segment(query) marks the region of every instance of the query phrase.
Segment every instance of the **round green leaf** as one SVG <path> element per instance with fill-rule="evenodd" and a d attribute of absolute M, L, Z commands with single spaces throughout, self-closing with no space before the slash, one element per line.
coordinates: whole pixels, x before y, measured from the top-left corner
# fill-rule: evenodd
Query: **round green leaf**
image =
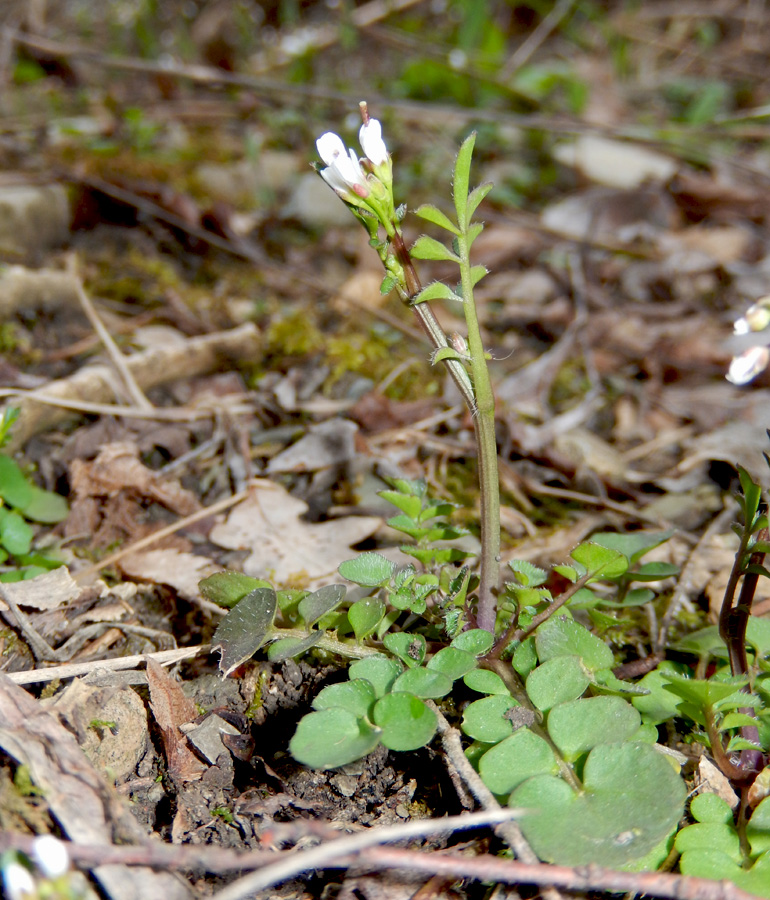
<path fill-rule="evenodd" d="M 429 660 L 427 664 L 428 669 L 441 672 L 453 681 L 463 676 L 477 667 L 476 657 L 467 651 L 450 646 L 442 649 Z"/>
<path fill-rule="evenodd" d="M 548 733 L 565 758 L 570 761 L 601 744 L 618 743 L 630 738 L 638 731 L 641 721 L 639 711 L 618 696 L 598 696 L 564 703 L 552 708 L 548 716 Z"/>
<path fill-rule="evenodd" d="M 258 588 L 271 588 L 270 584 L 265 581 L 251 577 L 235 571 L 222 571 L 214 574 L 200 581 L 198 587 L 203 597 L 212 602 L 224 608 L 232 608 L 250 592 Z"/>
<path fill-rule="evenodd" d="M 540 711 L 547 711 L 558 704 L 574 700 L 582 695 L 591 682 L 578 656 L 560 656 L 549 660 L 533 670 L 526 680 L 526 690 L 531 701 Z"/>
<path fill-rule="evenodd" d="M 593 574 L 591 581 L 618 577 L 627 571 L 629 563 L 627 558 L 621 552 L 590 542 L 585 542 L 576 547 L 570 554 L 572 558 L 585 567 L 586 571 Z"/>
<path fill-rule="evenodd" d="M 558 773 L 559 767 L 553 752 L 547 742 L 527 728 L 523 727 L 482 755 L 479 765 L 479 772 L 485 784 L 493 793 L 501 795 L 507 794 L 530 777 Z"/>
<path fill-rule="evenodd" d="M 472 629 L 467 631 L 462 632 L 452 640 L 451 646 L 461 650 L 467 651 L 477 657 L 486 654 L 491 649 L 494 642 L 494 636 L 488 631 L 484 629 Z"/>
<path fill-rule="evenodd" d="M 344 708 L 358 716 L 368 717 L 376 698 L 374 688 L 369 681 L 362 679 L 354 679 L 354 680 L 326 686 L 315 698 L 312 704 L 314 709 L 319 710 L 330 708 Z"/>
<path fill-rule="evenodd" d="M 311 713 L 300 720 L 296 731 L 289 745 L 290 752 L 297 761 L 311 767 L 323 769 L 335 768 L 355 761 L 371 752 L 378 745 L 380 733 L 378 729 L 348 710 L 340 708 L 333 708 Z"/>
<path fill-rule="evenodd" d="M 66 499 L 55 493 L 41 489 L 33 485 L 31 499 L 22 511 L 26 519 L 45 524 L 53 524 L 64 520 L 70 511 Z"/>
<path fill-rule="evenodd" d="M 337 607 L 346 596 L 346 586 L 339 584 L 332 584 L 324 586 L 303 598 L 298 605 L 298 611 L 306 625 L 310 627 L 325 615 Z"/>
<path fill-rule="evenodd" d="M 228 675 L 243 662 L 248 659 L 267 641 L 272 628 L 277 606 L 275 591 L 268 588 L 257 588 L 249 593 L 230 611 L 217 628 L 212 641 L 212 649 L 220 649 L 221 655 L 219 666 L 224 676 Z"/>
<path fill-rule="evenodd" d="M 363 586 L 381 586 L 387 584 L 396 569 L 396 564 L 380 554 L 373 552 L 366 552 L 353 559 L 344 561 L 338 568 L 340 575 L 348 580 Z"/>
<path fill-rule="evenodd" d="M 437 727 L 436 715 L 417 697 L 407 692 L 394 692 L 382 697 L 375 705 L 373 715 L 375 722 L 381 729 L 380 741 L 391 750 L 402 751 L 416 750 L 428 744 L 432 738 Z"/>
<path fill-rule="evenodd" d="M 681 854 L 693 850 L 703 850 L 709 852 L 717 851 L 729 857 L 736 863 L 741 864 L 742 858 L 739 836 L 732 824 L 724 823 L 709 822 L 690 825 L 678 832 L 675 842 L 675 848 Z"/>
<path fill-rule="evenodd" d="M 599 746 L 589 753 L 583 772 L 583 792 L 577 794 L 561 779 L 550 776 L 534 776 L 514 790 L 509 800 L 510 806 L 532 809 L 534 814 L 522 817 L 520 824 L 525 837 L 541 860 L 569 866 L 595 864 L 612 868 L 627 867 L 646 856 L 675 828 L 682 813 L 686 792 L 685 784 L 664 756 L 648 745 L 639 742 Z"/>
<path fill-rule="evenodd" d="M 525 639 L 516 649 L 512 658 L 512 668 L 525 680 L 538 664 L 537 655 L 535 647 L 535 639 L 533 635 Z"/>
<path fill-rule="evenodd" d="M 764 798 L 756 808 L 752 814 L 746 829 L 746 835 L 750 843 L 752 853 L 756 855 L 767 852 L 770 848 L 770 798 Z"/>
<path fill-rule="evenodd" d="M 349 669 L 349 679 L 365 679 L 373 685 L 377 698 L 381 697 L 390 691 L 394 683 L 403 670 L 403 666 L 397 662 L 384 656 L 372 656 L 352 663 Z"/>
<path fill-rule="evenodd" d="M 389 651 L 400 658 L 409 668 L 413 668 L 421 664 L 425 656 L 426 650 L 426 641 L 423 635 L 402 632 L 389 633 L 383 637 L 383 644 Z"/>
<path fill-rule="evenodd" d="M 491 743 L 496 743 L 511 735 L 513 728 L 511 721 L 505 716 L 509 710 L 520 705 L 509 695 L 496 694 L 473 702 L 464 711 L 462 723 L 462 731 L 475 740 Z"/>
<path fill-rule="evenodd" d="M 30 525 L 17 513 L 3 509 L 0 518 L 0 542 L 11 555 L 21 555 L 29 552 L 34 533 Z"/>
<path fill-rule="evenodd" d="M 631 698 L 632 705 L 640 712 L 645 723 L 656 725 L 675 717 L 679 714 L 678 705 L 681 701 L 675 694 L 665 688 L 668 683 L 667 673 L 682 674 L 686 673 L 686 668 L 680 664 L 664 661 L 654 670 L 648 673 L 638 682 L 638 686 L 649 691 L 648 695 Z"/>
<path fill-rule="evenodd" d="M 310 649 L 321 640 L 323 636 L 323 632 L 319 631 L 314 631 L 303 638 L 297 638 L 293 637 L 283 638 L 271 643 L 267 650 L 267 656 L 270 661 L 277 662 L 298 656 Z"/>
<path fill-rule="evenodd" d="M 9 506 L 23 510 L 31 502 L 33 494 L 33 485 L 26 477 L 17 463 L 12 459 L 4 454 L 0 454 L 0 496 Z"/>
<path fill-rule="evenodd" d="M 476 668 L 465 675 L 463 680 L 467 687 L 480 693 L 487 694 L 509 695 L 508 689 L 500 676 L 489 670 Z"/>
<path fill-rule="evenodd" d="M 393 684 L 392 691 L 408 692 L 419 697 L 435 699 L 444 696 L 452 690 L 452 680 L 442 673 L 424 668 L 415 668 L 407 670 L 400 675 Z"/>
<path fill-rule="evenodd" d="M 585 667 L 592 671 L 612 667 L 614 661 L 611 649 L 601 640 L 577 622 L 565 616 L 557 616 L 548 620 L 539 627 L 535 634 L 535 641 L 538 657 L 541 663 L 556 657 L 577 655 L 581 658 Z"/>
<path fill-rule="evenodd" d="M 386 612 L 386 607 L 383 601 L 375 597 L 367 597 L 354 603 L 348 611 L 348 618 L 357 640 L 362 640 L 374 631 Z"/>

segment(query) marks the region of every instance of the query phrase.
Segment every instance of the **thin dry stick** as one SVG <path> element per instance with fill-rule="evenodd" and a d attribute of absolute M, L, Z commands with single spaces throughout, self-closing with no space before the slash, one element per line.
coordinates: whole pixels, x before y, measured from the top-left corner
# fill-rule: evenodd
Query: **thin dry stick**
<path fill-rule="evenodd" d="M 69 268 L 75 279 L 75 286 L 78 299 L 89 321 L 101 340 L 131 399 L 138 408 L 147 411 L 152 410 L 153 406 L 144 394 L 135 380 L 131 371 L 126 362 L 125 358 L 102 322 L 91 300 L 88 296 L 80 279 L 75 270 L 75 263 L 73 258 Z"/>
<path fill-rule="evenodd" d="M 757 896 L 740 889 L 728 881 L 716 881 L 661 872 L 620 872 L 593 865 L 571 867 L 510 861 L 487 855 L 475 857 L 401 850 L 390 848 L 379 848 L 364 852 L 355 859 L 358 864 L 368 864 L 377 869 L 390 868 L 417 870 L 432 874 L 444 874 L 487 882 L 494 881 L 511 884 L 553 885 L 566 890 L 581 892 L 599 890 L 614 893 L 629 893 L 678 900 L 761 900 Z"/>
<path fill-rule="evenodd" d="M 312 869 L 345 866 L 348 862 L 341 862 L 341 858 L 383 843 L 453 831 L 506 821 L 520 814 L 519 810 L 499 809 L 436 819 L 410 821 L 404 824 L 370 829 L 365 832 L 331 841 L 309 850 L 291 855 L 241 878 L 214 895 L 212 900 L 244 900 L 255 892 L 278 884 Z"/>
<path fill-rule="evenodd" d="M 9 673 L 5 673 L 10 680 L 19 685 L 47 682 L 86 675 L 96 670 L 104 670 L 115 671 L 133 669 L 151 659 L 162 665 L 171 665 L 210 650 L 210 644 L 197 645 L 199 646 L 153 652 L 144 654 L 54 666 L 48 668 Z"/>
<path fill-rule="evenodd" d="M 216 409 L 206 405 L 195 409 L 180 407 L 159 407 L 141 408 L 132 406 L 93 402 L 85 400 L 66 399 L 48 395 L 37 389 L 5 388 L 0 390 L 0 397 L 16 397 L 33 401 L 40 404 L 74 412 L 161 421 L 182 422 L 190 422 L 210 418 L 222 409 L 221 405 Z M 247 403 L 228 405 L 227 410 L 231 414 L 254 412 L 254 405 Z"/>

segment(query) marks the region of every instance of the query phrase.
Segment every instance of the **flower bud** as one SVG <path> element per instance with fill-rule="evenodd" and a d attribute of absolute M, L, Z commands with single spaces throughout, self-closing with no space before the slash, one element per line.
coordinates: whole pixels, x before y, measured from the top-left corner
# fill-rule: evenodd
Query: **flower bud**
<path fill-rule="evenodd" d="M 770 296 L 765 296 L 759 300 L 748 309 L 744 316 L 738 319 L 734 323 L 734 333 L 740 335 L 764 330 L 770 323 Z"/>
<path fill-rule="evenodd" d="M 381 126 L 380 122 L 376 119 L 369 118 L 367 122 L 360 127 L 359 134 L 359 140 L 365 156 L 374 166 L 379 166 L 388 161 L 388 153 L 387 148 L 382 138 Z"/>

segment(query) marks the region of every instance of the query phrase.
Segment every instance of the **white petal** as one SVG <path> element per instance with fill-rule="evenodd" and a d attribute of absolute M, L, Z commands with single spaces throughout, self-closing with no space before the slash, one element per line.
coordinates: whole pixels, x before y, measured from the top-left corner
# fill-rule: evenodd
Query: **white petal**
<path fill-rule="evenodd" d="M 68 871 L 70 862 L 68 852 L 64 843 L 52 835 L 44 835 L 35 839 L 33 847 L 33 858 L 43 874 L 50 878 L 56 878 Z"/>
<path fill-rule="evenodd" d="M 341 156 L 345 156 L 347 151 L 341 138 L 336 134 L 331 132 L 327 132 L 317 139 L 316 143 L 318 154 L 327 166 L 331 166 L 335 159 Z"/>
<path fill-rule="evenodd" d="M 727 380 L 737 385 L 747 384 L 761 372 L 765 369 L 770 361 L 770 348 L 763 346 L 756 346 L 749 349 L 740 355 L 733 358 L 726 376 Z"/>
<path fill-rule="evenodd" d="M 328 167 L 320 171 L 321 176 L 333 190 L 339 194 L 344 195 L 349 194 L 349 190 L 347 185 L 335 167 Z"/>
<path fill-rule="evenodd" d="M 379 165 L 387 161 L 388 155 L 387 148 L 381 136 L 381 123 L 376 119 L 369 119 L 367 123 L 361 126 L 359 133 L 359 141 L 366 157 L 375 165 Z"/>
<path fill-rule="evenodd" d="M 749 323 L 745 317 L 741 317 L 734 321 L 734 334 L 741 335 L 748 334 L 751 329 L 750 328 Z"/>
<path fill-rule="evenodd" d="M 23 900 L 27 897 L 36 897 L 36 892 L 35 883 L 29 871 L 20 864 L 13 861 L 3 869 L 3 883 L 6 896 L 10 900 Z"/>

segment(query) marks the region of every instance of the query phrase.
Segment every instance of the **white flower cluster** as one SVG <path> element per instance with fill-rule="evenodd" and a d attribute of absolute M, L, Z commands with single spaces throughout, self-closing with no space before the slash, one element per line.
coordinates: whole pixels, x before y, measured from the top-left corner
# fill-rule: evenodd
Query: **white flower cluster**
<path fill-rule="evenodd" d="M 340 136 L 332 132 L 324 133 L 316 142 L 318 153 L 326 166 L 318 172 L 327 183 L 347 204 L 373 212 L 383 223 L 393 217 L 392 167 L 388 150 L 382 138 L 381 124 L 378 120 L 369 117 L 366 104 L 362 101 L 361 108 L 364 121 L 359 131 L 359 141 L 364 154 L 363 158 L 359 158 L 355 150 L 346 147 Z"/>
<path fill-rule="evenodd" d="M 727 380 L 737 385 L 744 385 L 750 382 L 767 367 L 770 362 L 770 344 L 756 344 L 733 358 L 726 376 Z M 734 333 L 741 336 L 763 331 L 770 325 L 770 294 L 759 300 L 749 308 L 745 314 L 734 322 Z"/>
<path fill-rule="evenodd" d="M 64 843 L 52 835 L 43 835 L 34 840 L 32 857 L 42 875 L 49 879 L 56 879 L 62 876 L 68 871 L 70 863 L 68 851 Z M 19 862 L 13 861 L 3 867 L 2 878 L 4 893 L 8 900 L 32 900 L 40 895 L 37 884 L 30 870 Z"/>

